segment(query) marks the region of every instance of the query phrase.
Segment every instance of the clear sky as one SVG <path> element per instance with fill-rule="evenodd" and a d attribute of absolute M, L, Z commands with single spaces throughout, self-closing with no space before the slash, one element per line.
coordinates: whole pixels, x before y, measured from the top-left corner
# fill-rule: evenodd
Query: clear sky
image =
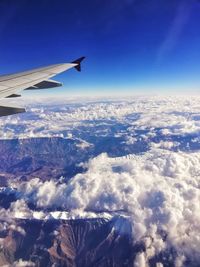
<path fill-rule="evenodd" d="M 65 83 L 65 87 L 61 91 L 65 90 L 70 93 L 92 91 L 96 93 L 108 91 L 112 93 L 127 91 L 133 92 L 172 91 L 190 90 L 193 88 L 200 91 L 200 1 L 194 0 L 72 0 L 0 0 L 0 66 L 1 74 L 10 73 L 44 65 L 71 61 L 81 56 L 87 57 L 83 67 L 83 72 L 80 74 L 73 70 L 61 75 L 56 79 Z"/>

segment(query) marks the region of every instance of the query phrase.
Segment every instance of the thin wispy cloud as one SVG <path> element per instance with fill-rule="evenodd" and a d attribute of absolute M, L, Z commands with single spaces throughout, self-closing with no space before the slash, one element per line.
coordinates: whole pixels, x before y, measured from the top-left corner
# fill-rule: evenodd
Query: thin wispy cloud
<path fill-rule="evenodd" d="M 156 60 L 158 64 L 162 62 L 176 46 L 183 32 L 185 27 L 189 20 L 192 8 L 192 0 L 191 2 L 187 1 L 182 1 L 180 5 L 179 5 L 174 19 L 167 33 L 165 38 L 160 47 L 157 54 L 157 58 Z"/>

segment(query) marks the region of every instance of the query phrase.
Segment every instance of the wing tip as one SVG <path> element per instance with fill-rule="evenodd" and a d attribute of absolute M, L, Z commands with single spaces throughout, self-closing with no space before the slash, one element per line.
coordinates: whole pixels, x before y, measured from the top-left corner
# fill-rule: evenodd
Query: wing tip
<path fill-rule="evenodd" d="M 78 71 L 80 72 L 81 70 L 81 62 L 85 59 L 84 55 L 83 57 L 79 58 L 76 60 L 70 63 L 77 64 L 74 68 Z"/>

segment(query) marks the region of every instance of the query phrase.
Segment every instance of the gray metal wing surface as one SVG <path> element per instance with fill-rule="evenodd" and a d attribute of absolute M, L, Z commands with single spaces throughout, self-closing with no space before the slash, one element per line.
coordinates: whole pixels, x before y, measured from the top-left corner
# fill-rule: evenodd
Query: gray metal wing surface
<path fill-rule="evenodd" d="M 63 72 L 72 68 L 76 68 L 79 72 L 81 69 L 81 65 L 80 67 L 81 61 L 85 58 L 83 57 L 71 63 L 67 63 L 52 65 L 46 67 L 38 68 L 28 71 L 22 72 L 15 74 L 6 75 L 0 76 L 0 98 L 17 97 L 21 91 L 26 90 L 44 89 L 49 88 L 61 86 L 62 84 L 50 79 L 53 77 Z M 20 113 L 26 110 L 22 108 L 2 107 L 1 105 L 0 110 L 0 116 L 12 115 L 13 114 Z"/>

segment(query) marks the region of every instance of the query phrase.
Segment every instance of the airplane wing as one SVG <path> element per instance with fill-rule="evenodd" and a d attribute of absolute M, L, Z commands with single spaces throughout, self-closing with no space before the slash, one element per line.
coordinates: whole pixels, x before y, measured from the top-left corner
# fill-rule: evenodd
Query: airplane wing
<path fill-rule="evenodd" d="M 82 57 L 70 63 L 66 63 L 47 66 L 48 67 L 39 68 L 15 74 L 7 75 L 0 76 L 0 98 L 20 97 L 19 93 L 24 90 L 31 90 L 51 88 L 55 87 L 62 86 L 62 84 L 58 82 L 50 79 L 53 77 L 60 73 L 61 73 L 69 69 L 74 68 L 78 71 L 81 71 L 81 63 L 84 57 Z M 21 108 L 4 107 L 0 106 L 0 116 L 12 115 L 18 113 L 25 112 L 25 109 Z"/>

